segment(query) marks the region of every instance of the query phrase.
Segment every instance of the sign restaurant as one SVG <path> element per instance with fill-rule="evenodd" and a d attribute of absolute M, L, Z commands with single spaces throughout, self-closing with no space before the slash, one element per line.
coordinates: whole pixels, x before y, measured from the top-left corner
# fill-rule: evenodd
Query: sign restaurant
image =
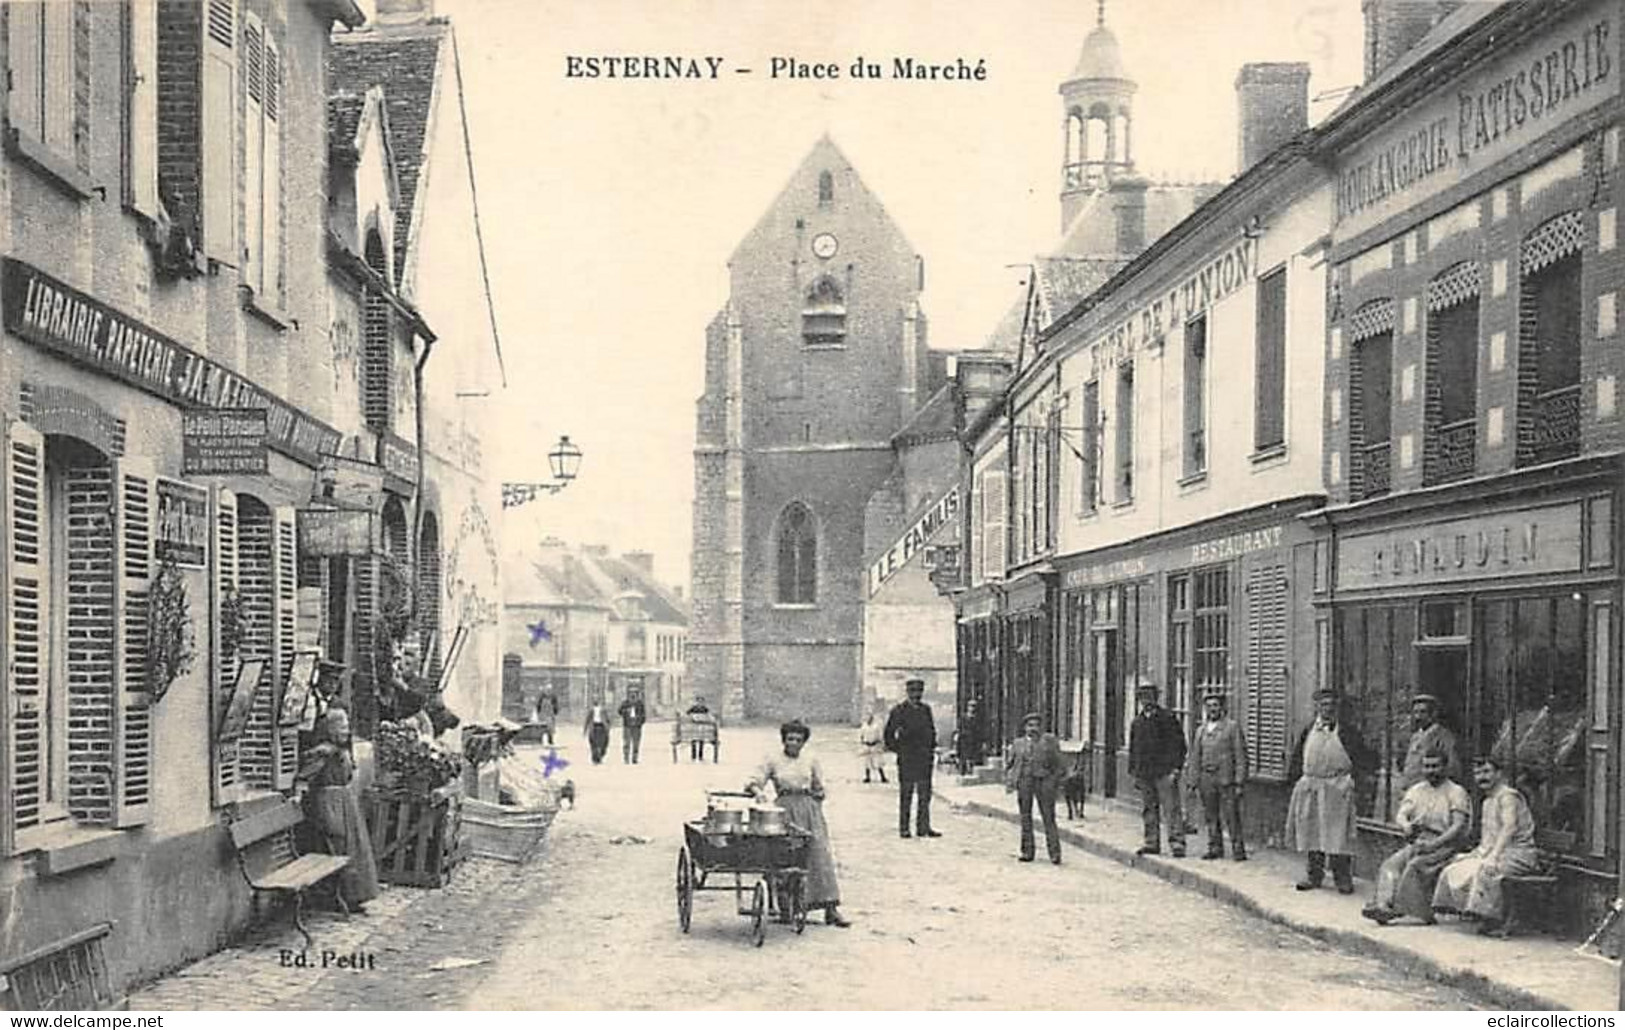
<path fill-rule="evenodd" d="M 959 486 L 956 484 L 910 526 L 871 566 L 869 572 L 869 597 L 875 596 L 886 582 L 894 576 L 917 554 L 923 550 L 926 544 L 942 527 L 958 517 L 960 506 Z"/>
<path fill-rule="evenodd" d="M 337 430 L 307 415 L 235 373 L 21 261 L 5 258 L 0 296 L 6 331 L 186 408 L 261 408 L 267 411 L 268 445 L 304 464 L 315 466 L 323 455 L 338 453 L 342 438 Z"/>

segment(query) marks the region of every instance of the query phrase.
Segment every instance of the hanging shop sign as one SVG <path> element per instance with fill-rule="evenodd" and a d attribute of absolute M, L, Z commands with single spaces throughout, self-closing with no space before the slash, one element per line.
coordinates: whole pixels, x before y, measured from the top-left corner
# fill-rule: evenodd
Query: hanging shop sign
<path fill-rule="evenodd" d="M 383 470 L 385 487 L 395 493 L 409 496 L 415 491 L 418 475 L 419 459 L 415 446 L 392 434 L 384 434 L 379 437 L 376 453 L 376 463 Z"/>
<path fill-rule="evenodd" d="M 375 537 L 373 515 L 370 511 L 308 508 L 300 510 L 298 517 L 299 550 L 303 555 L 319 557 L 346 556 L 364 556 L 373 553 Z"/>
<path fill-rule="evenodd" d="M 339 431 L 307 415 L 235 373 L 23 262 L 6 258 L 0 278 L 0 300 L 7 332 L 188 409 L 258 408 L 267 412 L 267 445 L 307 465 L 316 466 L 322 456 L 337 453 L 343 439 Z"/>
<path fill-rule="evenodd" d="M 1582 527 L 1581 504 L 1577 502 L 1503 514 L 1456 519 L 1398 530 L 1350 535 L 1337 542 L 1337 586 L 1341 590 L 1469 581 L 1488 578 L 1574 572 L 1582 568 Z"/>
<path fill-rule="evenodd" d="M 871 565 L 869 571 L 869 597 L 875 596 L 884 584 L 899 572 L 914 556 L 922 551 L 929 540 L 943 527 L 958 517 L 960 506 L 960 487 L 956 483 L 934 504 L 929 508 L 887 549 Z"/>
<path fill-rule="evenodd" d="M 183 475 L 263 475 L 268 473 L 267 437 L 268 433 L 268 412 L 264 407 L 186 411 L 182 416 L 182 449 Z"/>
<path fill-rule="evenodd" d="M 1546 130 L 1599 106 L 1619 93 L 1617 14 L 1610 5 L 1596 8 L 1587 17 L 1569 21 L 1449 89 L 1436 90 L 1431 99 L 1413 108 L 1394 128 L 1352 151 L 1338 166 L 1335 214 L 1343 237 L 1352 236 L 1529 145 Z"/>
<path fill-rule="evenodd" d="M 159 476 L 156 481 L 155 498 L 154 552 L 159 563 L 171 558 L 179 567 L 202 568 L 207 567 L 208 515 L 208 494 L 204 487 Z"/>

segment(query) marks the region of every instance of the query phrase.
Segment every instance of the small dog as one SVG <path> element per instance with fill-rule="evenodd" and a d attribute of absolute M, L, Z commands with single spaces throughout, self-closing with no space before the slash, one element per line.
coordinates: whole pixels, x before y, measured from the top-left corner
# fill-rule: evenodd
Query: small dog
<path fill-rule="evenodd" d="M 573 780 L 566 779 L 560 791 L 559 798 L 561 809 L 574 809 L 576 802 L 576 788 Z"/>
<path fill-rule="evenodd" d="M 1080 752 L 1075 760 L 1072 769 L 1061 779 L 1061 788 L 1066 803 L 1068 820 L 1076 820 L 1084 818 L 1084 807 L 1088 784 L 1088 778 L 1086 770 L 1087 755 Z"/>

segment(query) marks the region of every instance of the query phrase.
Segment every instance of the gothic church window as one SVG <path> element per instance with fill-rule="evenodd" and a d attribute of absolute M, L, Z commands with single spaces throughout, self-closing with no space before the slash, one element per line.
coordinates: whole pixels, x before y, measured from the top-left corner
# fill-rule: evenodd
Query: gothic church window
<path fill-rule="evenodd" d="M 803 343 L 810 346 L 838 346 L 845 342 L 846 309 L 840 289 L 833 278 L 825 276 L 818 279 L 808 292 L 803 311 Z"/>
<path fill-rule="evenodd" d="M 778 570 L 776 599 L 779 604 L 815 604 L 817 599 L 817 550 L 816 529 L 810 511 L 801 503 L 792 503 L 781 516 L 778 533 Z"/>

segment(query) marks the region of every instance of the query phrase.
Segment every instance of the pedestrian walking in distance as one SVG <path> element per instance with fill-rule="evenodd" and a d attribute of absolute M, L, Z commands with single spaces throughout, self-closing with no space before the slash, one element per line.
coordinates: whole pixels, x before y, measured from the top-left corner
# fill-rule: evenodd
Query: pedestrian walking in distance
<path fill-rule="evenodd" d="M 1328 858 L 1338 893 L 1353 894 L 1352 851 L 1356 830 L 1357 781 L 1369 776 L 1377 763 L 1354 725 L 1340 717 L 1338 693 L 1328 689 L 1316 692 L 1317 717 L 1299 736 L 1289 765 L 1289 778 L 1294 784 L 1288 807 L 1286 831 L 1288 846 L 1307 853 L 1306 877 L 1295 886 L 1304 892 L 1322 886 Z"/>
<path fill-rule="evenodd" d="M 601 764 L 609 745 L 610 733 L 608 713 L 605 705 L 599 701 L 590 706 L 584 725 L 584 735 L 588 741 L 593 764 Z"/>
<path fill-rule="evenodd" d="M 860 728 L 859 739 L 863 750 L 864 764 L 864 783 L 869 784 L 873 773 L 883 785 L 888 782 L 885 770 L 883 735 L 883 728 L 879 721 L 877 701 L 876 707 L 871 707 L 864 722 Z"/>
<path fill-rule="evenodd" d="M 1058 739 L 1053 733 L 1042 732 L 1042 719 L 1038 713 L 1029 713 L 1023 720 L 1024 735 L 1014 742 L 1005 776 L 1006 789 L 1016 791 L 1020 818 L 1020 862 L 1032 862 L 1035 856 L 1035 840 L 1032 809 L 1036 802 L 1044 828 L 1048 856 L 1053 864 L 1061 864 L 1061 849 L 1055 810 L 1059 785 L 1063 775 L 1063 762 Z"/>
<path fill-rule="evenodd" d="M 1224 853 L 1224 830 L 1228 829 L 1234 861 L 1247 860 L 1242 817 L 1242 797 L 1247 768 L 1247 744 L 1240 724 L 1226 713 L 1226 699 L 1221 690 L 1211 689 L 1204 698 L 1204 718 L 1193 739 L 1189 763 L 1205 818 L 1208 845 L 1202 858 L 1210 860 L 1222 858 Z"/>
<path fill-rule="evenodd" d="M 773 783 L 776 802 L 784 811 L 786 821 L 810 834 L 803 901 L 808 910 L 823 908 L 825 924 L 843 928 L 852 925 L 839 911 L 840 893 L 827 824 L 822 811 L 825 789 L 821 766 L 817 759 L 804 753 L 803 749 L 810 738 L 810 729 L 797 719 L 780 726 L 782 753 L 768 756 L 745 785 L 746 792 L 755 795 L 768 783 Z"/>
<path fill-rule="evenodd" d="M 622 722 L 623 756 L 623 764 L 638 764 L 642 731 L 647 718 L 647 712 L 641 688 L 634 686 L 629 691 L 627 697 L 617 709 Z"/>
<path fill-rule="evenodd" d="M 1185 824 L 1180 791 L 1180 772 L 1186 760 L 1186 748 L 1183 731 L 1176 716 L 1160 705 L 1158 686 L 1142 681 L 1136 688 L 1137 714 L 1130 728 L 1129 770 L 1137 785 L 1142 800 L 1143 844 L 1137 851 L 1138 855 L 1161 855 L 1161 828 L 1165 822 L 1173 858 L 1184 858 L 1186 850 Z"/>
<path fill-rule="evenodd" d="M 555 729 L 559 712 L 558 696 L 550 689 L 546 689 L 537 698 L 535 712 L 535 720 L 540 728 L 541 735 L 545 737 L 546 743 L 550 746 L 555 744 Z"/>
<path fill-rule="evenodd" d="M 1380 864 L 1373 901 L 1361 913 L 1381 926 L 1408 914 L 1430 925 L 1435 921 L 1431 903 L 1440 873 L 1466 845 L 1471 814 L 1471 801 L 1465 789 L 1445 775 L 1452 757 L 1441 745 L 1422 756 L 1424 779 L 1408 788 L 1396 812 L 1395 822 L 1404 834 L 1406 844 Z"/>
<path fill-rule="evenodd" d="M 883 735 L 886 749 L 896 754 L 899 791 L 899 834 L 903 839 L 911 836 L 909 823 L 911 799 L 918 798 L 914 829 L 919 837 L 937 838 L 942 835 L 932 828 L 930 813 L 932 778 L 937 740 L 934 719 L 930 707 L 923 702 L 924 681 L 915 677 L 905 682 L 905 700 L 892 708 Z"/>

